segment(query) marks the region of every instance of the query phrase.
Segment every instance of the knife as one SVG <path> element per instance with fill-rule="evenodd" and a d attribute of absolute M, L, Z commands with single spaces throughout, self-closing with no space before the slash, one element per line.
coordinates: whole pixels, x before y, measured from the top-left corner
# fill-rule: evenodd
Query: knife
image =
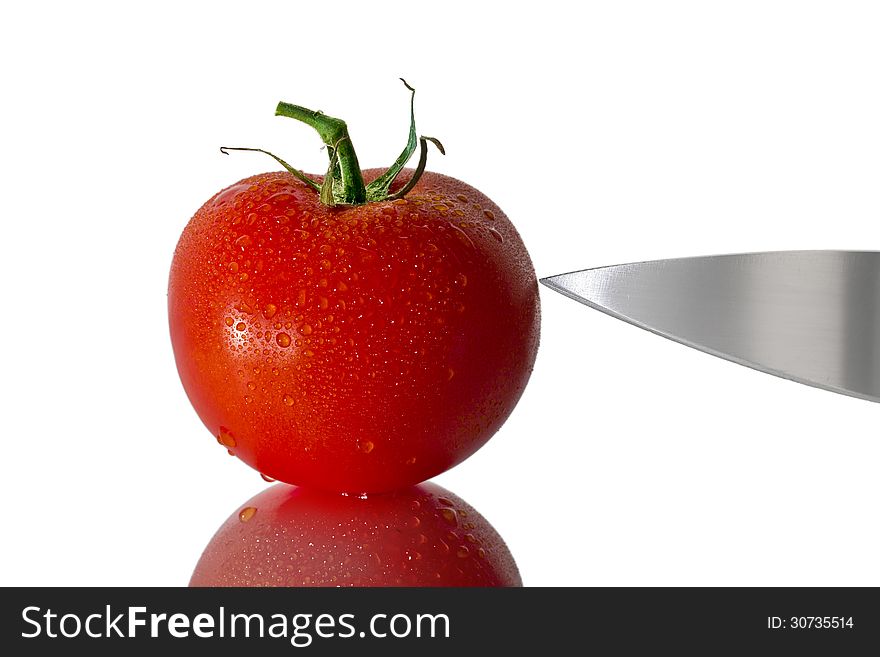
<path fill-rule="evenodd" d="M 540 279 L 549 288 L 607 314 L 696 349 L 785 379 L 880 403 L 880 251 L 776 251 L 648 261 L 588 269 Z"/>

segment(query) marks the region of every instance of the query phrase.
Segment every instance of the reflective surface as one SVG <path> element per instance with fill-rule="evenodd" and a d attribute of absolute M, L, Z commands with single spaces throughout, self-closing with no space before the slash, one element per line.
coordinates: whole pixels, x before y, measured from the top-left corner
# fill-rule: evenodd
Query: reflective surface
<path fill-rule="evenodd" d="M 504 541 L 488 521 L 464 500 L 436 484 L 428 482 L 386 494 L 346 496 L 282 484 L 266 489 L 237 508 L 207 545 L 190 580 L 190 586 L 266 587 L 409 586 L 478 587 L 523 586 L 518 568 Z"/>
<path fill-rule="evenodd" d="M 880 252 L 824 251 L 785 251 L 663 260 L 590 269 L 542 279 L 543 284 L 582 303 L 650 331 L 714 355 L 790 380 L 880 403 Z"/>

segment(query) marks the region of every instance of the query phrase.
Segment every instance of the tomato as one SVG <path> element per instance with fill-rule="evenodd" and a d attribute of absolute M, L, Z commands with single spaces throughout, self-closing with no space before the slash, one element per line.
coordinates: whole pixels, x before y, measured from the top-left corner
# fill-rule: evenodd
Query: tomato
<path fill-rule="evenodd" d="M 245 503 L 220 528 L 203 552 L 192 576 L 189 586 L 522 586 L 516 563 L 504 542 L 487 520 L 461 499 L 436 484 L 424 484 L 388 494 L 360 497 L 339 495 L 277 483 Z"/>
<path fill-rule="evenodd" d="M 406 170 L 403 179 L 421 176 L 404 198 L 393 196 L 402 183 L 393 181 L 387 199 L 367 203 L 326 205 L 326 196 L 303 182 L 301 173 L 277 172 L 249 177 L 216 194 L 192 218 L 179 241 L 172 264 L 168 300 L 172 343 L 181 381 L 198 415 L 224 448 L 265 475 L 287 483 L 353 493 L 387 491 L 421 482 L 463 461 L 495 433 L 517 403 L 532 370 L 539 338 L 539 306 L 535 273 L 523 242 L 505 214 L 481 192 L 458 180 L 440 174 Z M 380 172 L 368 169 L 363 180 L 374 180 Z"/>

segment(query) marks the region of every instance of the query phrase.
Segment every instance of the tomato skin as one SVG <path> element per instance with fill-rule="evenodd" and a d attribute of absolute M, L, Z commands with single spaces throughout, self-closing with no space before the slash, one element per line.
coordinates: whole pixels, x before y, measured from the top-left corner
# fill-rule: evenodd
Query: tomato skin
<path fill-rule="evenodd" d="M 421 482 L 465 460 L 496 432 L 518 401 L 533 367 L 539 336 L 539 307 L 535 272 L 521 239 L 503 212 L 479 191 L 453 178 L 426 172 L 405 199 L 334 208 L 321 205 L 316 193 L 284 171 L 250 177 L 218 193 L 197 212 L 184 231 L 173 258 L 169 286 L 169 312 L 172 343 L 183 386 L 202 421 L 229 451 L 265 475 L 284 482 L 354 493 L 387 491 Z"/>
<path fill-rule="evenodd" d="M 428 483 L 391 493 L 369 496 L 365 499 L 279 484 L 272 486 L 242 505 L 219 529 L 202 554 L 189 583 L 192 587 L 213 586 L 523 586 L 516 564 L 505 543 L 488 521 L 461 499 L 437 485 Z"/>

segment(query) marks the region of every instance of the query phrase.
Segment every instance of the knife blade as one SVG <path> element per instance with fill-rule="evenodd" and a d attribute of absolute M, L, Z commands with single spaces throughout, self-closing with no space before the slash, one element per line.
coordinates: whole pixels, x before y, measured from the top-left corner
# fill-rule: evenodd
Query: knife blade
<path fill-rule="evenodd" d="M 880 403 L 880 251 L 777 251 L 657 260 L 588 269 L 540 279 L 546 286 L 588 306 L 662 336 L 713 355 L 796 382 Z"/>

